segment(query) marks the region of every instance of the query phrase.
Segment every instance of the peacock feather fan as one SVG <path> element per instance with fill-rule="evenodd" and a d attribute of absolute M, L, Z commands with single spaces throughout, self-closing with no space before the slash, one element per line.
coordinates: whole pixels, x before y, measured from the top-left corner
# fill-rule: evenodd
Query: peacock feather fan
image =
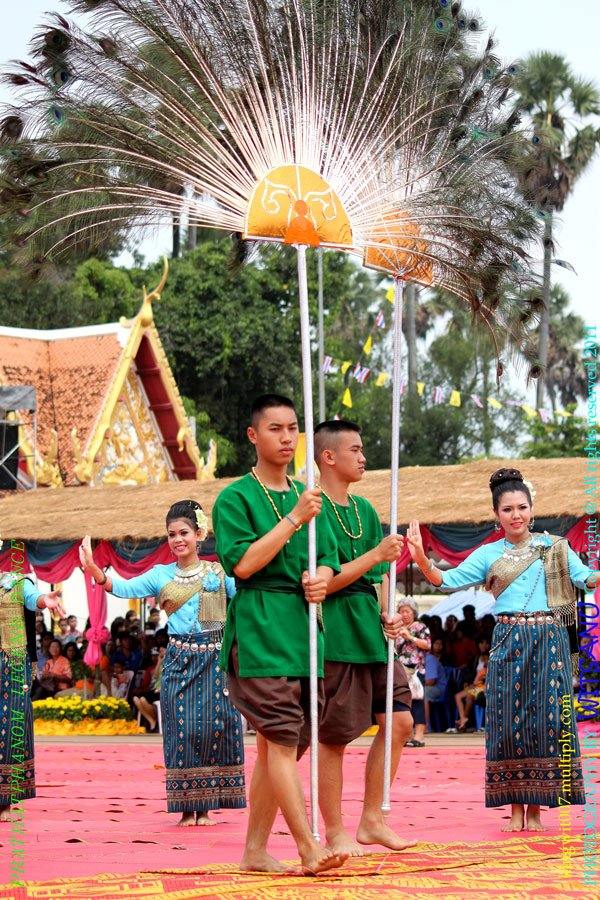
<path fill-rule="evenodd" d="M 523 341 L 532 317 L 506 285 L 529 280 L 528 243 L 538 234 L 539 222 L 517 189 L 519 173 L 531 165 L 532 140 L 522 133 L 510 99 L 514 66 L 505 67 L 494 53 L 493 40 L 482 40 L 480 20 L 447 0 L 71 0 L 71 19 L 56 15 L 32 38 L 30 62 L 17 62 L 4 77 L 15 87 L 15 103 L 4 111 L 0 125 L 2 205 L 14 217 L 16 239 L 36 266 L 66 254 L 87 253 L 125 231 L 142 233 L 168 219 L 227 230 L 247 239 L 330 247 L 361 254 L 365 263 L 426 285 L 442 287 L 463 299 L 496 336 L 499 354 L 508 331 Z"/>

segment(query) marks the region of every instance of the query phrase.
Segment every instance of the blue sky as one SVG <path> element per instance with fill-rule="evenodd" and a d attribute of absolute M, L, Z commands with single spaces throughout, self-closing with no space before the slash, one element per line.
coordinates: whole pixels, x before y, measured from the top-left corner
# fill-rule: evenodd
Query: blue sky
<path fill-rule="evenodd" d="M 598 42 L 600 19 L 597 2 L 593 0 L 573 0 L 568 4 L 560 0 L 481 0 L 478 4 L 467 4 L 471 9 L 479 11 L 488 29 L 496 33 L 499 55 L 508 61 L 522 57 L 533 51 L 545 49 L 564 54 L 577 74 L 593 79 L 600 87 L 600 53 Z M 600 156 L 578 185 L 564 210 L 557 227 L 557 256 L 572 262 L 578 274 L 574 275 L 554 266 L 553 276 L 555 281 L 560 281 L 570 294 L 573 308 L 590 324 L 600 325 L 598 277 L 600 248 L 597 207 L 600 201 Z M 0 62 L 26 55 L 28 39 L 46 11 L 66 12 L 67 4 L 59 0 L 22 0 L 14 5 L 7 4 L 0 36 Z M 157 257 L 168 248 L 168 241 L 159 235 L 154 242 L 146 242 L 142 248 L 149 259 Z M 0 86 L 0 99 L 7 99 L 6 91 Z"/>

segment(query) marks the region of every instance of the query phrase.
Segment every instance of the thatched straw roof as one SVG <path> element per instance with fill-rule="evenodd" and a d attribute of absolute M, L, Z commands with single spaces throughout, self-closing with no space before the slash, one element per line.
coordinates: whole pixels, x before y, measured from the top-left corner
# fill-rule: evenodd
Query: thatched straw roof
<path fill-rule="evenodd" d="M 0 534 L 5 538 L 25 540 L 76 540 L 86 533 L 97 539 L 152 539 L 165 535 L 164 519 L 166 511 L 173 502 L 185 498 L 197 499 L 209 515 L 217 494 L 234 479 L 220 479 L 200 484 L 194 481 L 174 482 L 136 487 L 111 486 L 98 488 L 76 487 L 60 489 L 45 488 L 0 498 Z M 538 517 L 581 516 L 585 511 L 585 502 L 596 498 L 584 495 L 585 458 L 559 458 L 536 460 L 485 460 L 450 466 L 403 468 L 400 473 L 399 522 L 403 524 L 416 517 L 424 524 L 479 523 L 491 520 L 488 482 L 490 474 L 501 466 L 516 466 L 536 489 L 535 512 Z M 372 502 L 383 522 L 389 521 L 389 470 L 368 472 L 356 491 Z"/>

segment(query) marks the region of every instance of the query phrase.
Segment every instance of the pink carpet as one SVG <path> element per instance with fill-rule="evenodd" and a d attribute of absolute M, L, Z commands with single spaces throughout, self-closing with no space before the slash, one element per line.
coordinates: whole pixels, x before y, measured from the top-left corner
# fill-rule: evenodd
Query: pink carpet
<path fill-rule="evenodd" d="M 58 744 L 37 742 L 36 754 L 38 797 L 26 803 L 26 880 L 39 880 L 104 873 L 132 873 L 144 870 L 197 867 L 215 863 L 236 862 L 240 857 L 247 816 L 246 810 L 224 811 L 214 815 L 219 824 L 210 828 L 177 828 L 176 817 L 165 812 L 162 751 L 160 744 L 128 743 L 91 744 L 78 741 Z M 463 747 L 405 749 L 394 789 L 390 824 L 406 836 L 433 843 L 497 841 L 501 836 L 500 827 L 508 816 L 508 809 L 486 809 L 483 805 L 484 748 Z M 354 828 L 360 811 L 364 763 L 369 747 L 352 745 L 347 753 L 344 811 L 349 828 Z M 271 843 L 272 854 L 282 859 L 296 858 L 295 848 L 282 818 L 277 820 Z M 0 884 L 9 880 L 7 863 L 10 851 L 10 825 L 0 825 Z M 582 833 L 583 809 L 575 806 L 571 811 L 572 834 Z M 544 813 L 550 836 L 558 834 L 556 810 Z M 249 776 L 255 759 L 255 747 L 247 747 L 247 771 Z M 305 785 L 308 777 L 308 759 L 301 764 Z"/>

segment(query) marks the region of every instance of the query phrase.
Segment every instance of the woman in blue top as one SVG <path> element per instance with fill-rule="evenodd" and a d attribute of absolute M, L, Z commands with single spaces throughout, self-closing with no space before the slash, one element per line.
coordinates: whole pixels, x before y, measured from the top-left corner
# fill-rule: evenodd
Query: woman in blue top
<path fill-rule="evenodd" d="M 34 610 L 47 608 L 62 616 L 66 616 L 60 601 L 60 592 L 41 593 L 30 578 L 19 572 L 0 573 L 0 822 L 10 821 L 10 806 L 35 796 L 33 722 L 31 695 L 32 668 L 26 645 L 26 631 L 24 609 Z"/>
<path fill-rule="evenodd" d="M 504 530 L 504 538 L 477 548 L 457 567 L 442 573 L 425 556 L 417 521 L 410 523 L 407 536 L 412 557 L 430 583 L 447 592 L 482 583 L 497 598 L 493 611 L 498 620 L 493 633 L 486 687 L 486 806 L 512 805 L 511 821 L 503 831 L 542 830 L 539 805 L 556 806 L 585 803 L 579 745 L 573 707 L 570 643 L 576 651 L 576 597 L 574 588 L 592 589 L 598 574 L 584 565 L 570 548 L 566 539 L 546 534 L 530 534 L 533 517 L 531 492 L 517 469 L 500 469 L 491 476 L 490 486 L 497 531 Z"/>
<path fill-rule="evenodd" d="M 182 812 L 181 825 L 214 824 L 208 815 L 209 810 L 245 807 L 245 791 L 243 736 L 240 716 L 230 703 L 223 673 L 218 664 L 228 597 L 235 593 L 234 580 L 225 576 L 220 564 L 198 559 L 197 544 L 207 536 L 207 520 L 199 504 L 191 499 L 173 504 L 166 516 L 168 544 L 176 560 L 172 564 L 155 566 L 144 574 L 128 580 L 106 574 L 94 563 L 89 536 L 84 538 L 80 551 L 81 564 L 105 590 L 121 598 L 155 596 L 168 616 L 169 641 L 162 668 L 161 701 L 168 812 Z"/>

